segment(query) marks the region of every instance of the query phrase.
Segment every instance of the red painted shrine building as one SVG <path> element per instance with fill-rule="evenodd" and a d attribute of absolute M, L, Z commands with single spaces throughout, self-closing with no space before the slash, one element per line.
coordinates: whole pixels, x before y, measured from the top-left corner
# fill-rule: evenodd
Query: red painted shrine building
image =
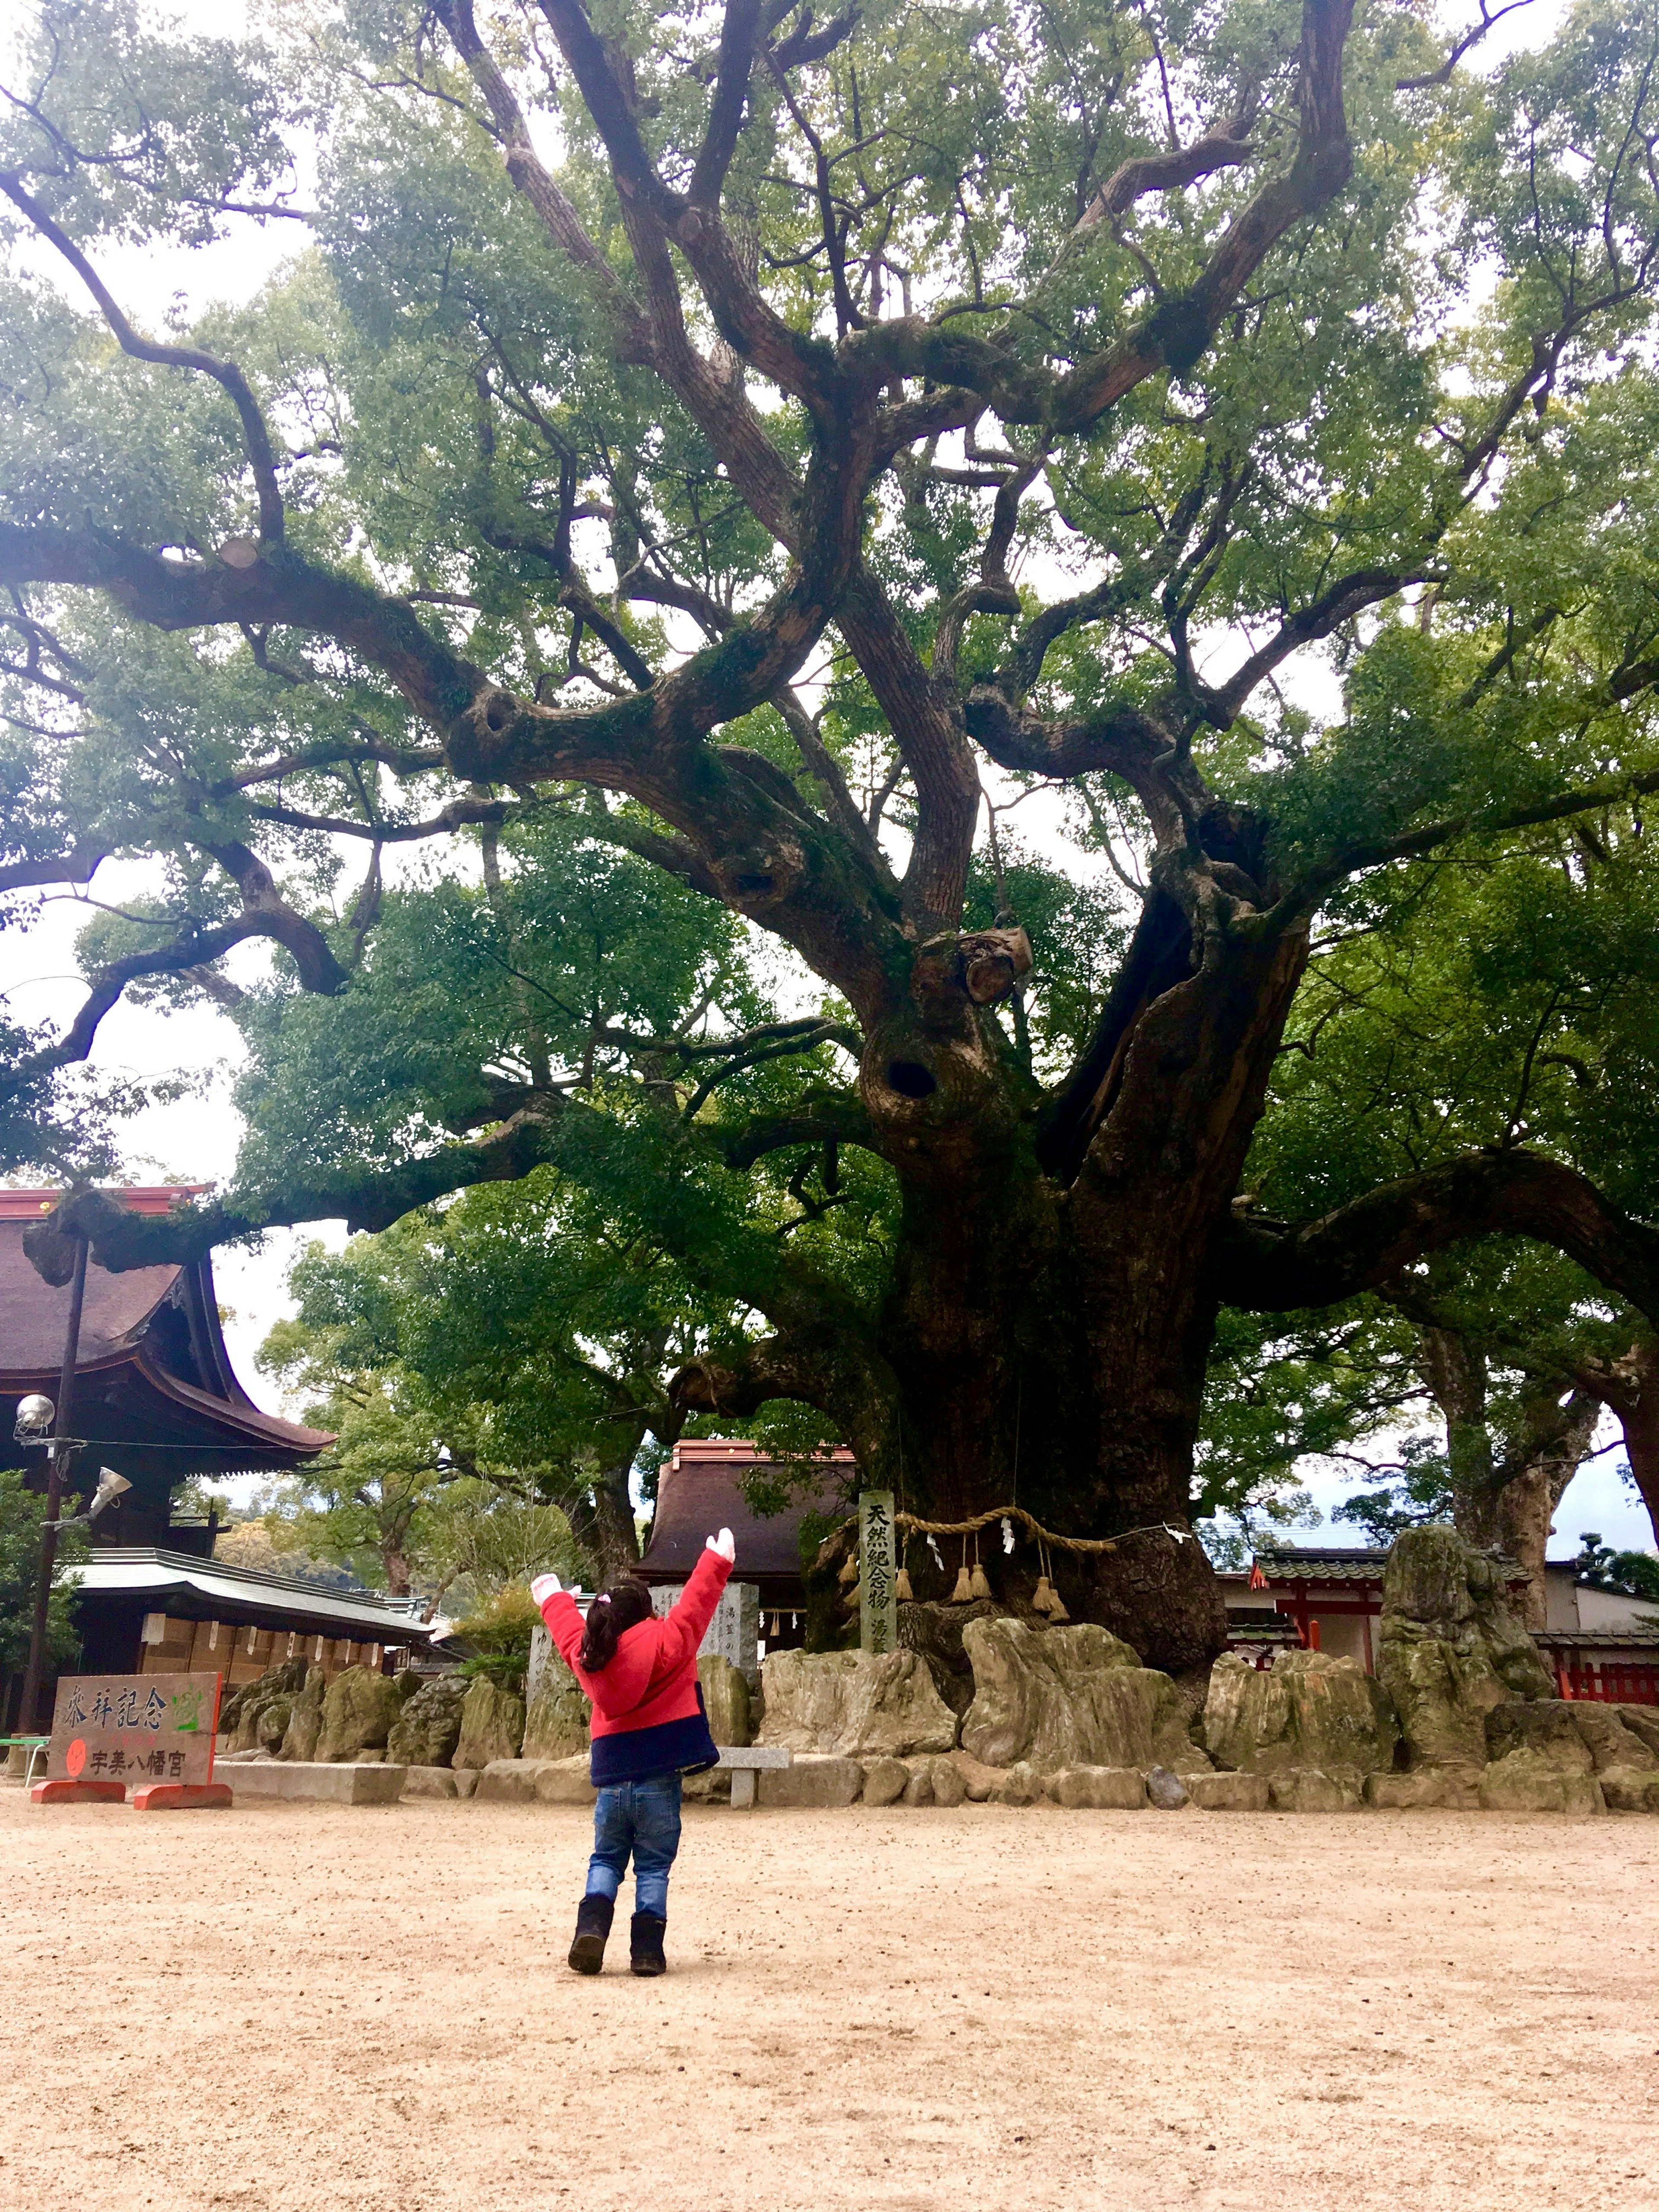
<path fill-rule="evenodd" d="M 1264 1664 L 1276 1649 L 1311 1649 L 1358 1660 L 1369 1674 L 1375 1672 L 1388 1552 L 1380 1548 L 1281 1546 L 1258 1550 L 1249 1569 L 1220 1574 L 1229 1616 L 1229 1649 Z M 1534 1638 L 1564 1697 L 1659 1705 L 1659 1607 L 1595 1588 L 1578 1576 L 1572 1560 L 1547 1562 L 1545 1572 L 1546 1621 Z M 1524 1580 L 1510 1562 L 1515 1583 Z"/>

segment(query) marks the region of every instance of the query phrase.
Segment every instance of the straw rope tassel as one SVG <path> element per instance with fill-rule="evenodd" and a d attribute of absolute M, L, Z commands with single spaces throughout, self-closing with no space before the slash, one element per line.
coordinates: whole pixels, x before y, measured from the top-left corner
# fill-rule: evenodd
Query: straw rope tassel
<path fill-rule="evenodd" d="M 1069 1621 L 1071 1616 L 1058 1589 L 1051 1584 L 1048 1614 L 1051 1624 L 1057 1626 Z"/>
<path fill-rule="evenodd" d="M 963 1541 L 963 1557 L 956 1583 L 950 1601 L 954 1604 L 971 1602 L 973 1594 L 967 1557 L 968 1543 L 965 1536 Z"/>
<path fill-rule="evenodd" d="M 900 1561 L 895 1580 L 895 1595 L 897 1602 L 907 1603 L 914 1601 L 914 1593 L 905 1562 L 905 1547 L 901 1547 Z"/>
<path fill-rule="evenodd" d="M 1046 1551 L 1040 1540 L 1038 1543 L 1039 1562 L 1039 1576 L 1031 1600 L 1032 1607 L 1047 1617 L 1054 1597 L 1049 1581 Z"/>
<path fill-rule="evenodd" d="M 976 1600 L 989 1600 L 992 1595 L 991 1589 L 981 1561 L 979 1534 L 975 1533 L 974 1542 L 975 1555 L 969 1585 L 972 1597 Z"/>

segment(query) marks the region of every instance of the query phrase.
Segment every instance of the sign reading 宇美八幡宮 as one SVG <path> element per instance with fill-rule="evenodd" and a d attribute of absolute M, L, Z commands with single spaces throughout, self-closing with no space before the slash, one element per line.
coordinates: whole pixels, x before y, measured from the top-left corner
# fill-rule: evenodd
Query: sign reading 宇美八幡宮
<path fill-rule="evenodd" d="M 117 1781 L 137 1785 L 156 1781 L 205 1783 L 210 1780 L 221 1678 L 215 1674 L 159 1674 L 142 1676 L 64 1677 L 58 1684 L 47 1770 L 49 1779 Z"/>
<path fill-rule="evenodd" d="M 865 1652 L 881 1653 L 896 1650 L 897 1643 L 896 1528 L 893 1493 L 884 1491 L 865 1491 L 860 1494 L 860 1645 Z"/>

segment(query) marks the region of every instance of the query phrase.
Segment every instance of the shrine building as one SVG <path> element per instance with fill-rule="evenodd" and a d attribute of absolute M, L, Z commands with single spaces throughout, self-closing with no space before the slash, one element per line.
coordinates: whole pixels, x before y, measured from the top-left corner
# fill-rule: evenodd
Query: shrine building
<path fill-rule="evenodd" d="M 425 1643 L 424 1632 L 400 1606 L 374 1593 L 235 1568 L 213 1559 L 217 1522 L 176 1510 L 175 1493 L 185 1482 L 292 1471 L 330 1446 L 332 1437 L 260 1410 L 234 1375 L 221 1329 L 210 1257 L 112 1272 L 88 1261 L 76 1359 L 71 1433 L 83 1440 L 66 1488 L 87 1498 L 106 1468 L 131 1485 L 89 1524 L 90 1561 L 80 1570 L 76 1617 L 82 1650 L 63 1672 L 216 1671 L 227 1675 L 227 1688 L 299 1653 L 331 1671 L 347 1663 L 387 1664 L 387 1654 Z M 0 1189 L 0 1463 L 25 1468 L 30 1489 L 46 1489 L 46 1452 L 11 1441 L 19 1400 L 33 1393 L 58 1398 L 72 1291 L 45 1282 L 23 1250 L 24 1231 L 60 1202 L 58 1189 Z M 107 1191 L 137 1212 L 161 1214 L 204 1187 L 179 1184 Z M 0 1705 L 8 1731 L 17 1729 L 21 1677 L 5 1682 Z M 42 1711 L 50 1714 L 54 1674 L 43 1686 Z"/>
<path fill-rule="evenodd" d="M 812 1495 L 793 1490 L 784 1510 L 775 1515 L 759 1515 L 749 1504 L 742 1486 L 745 1478 L 783 1473 L 775 1462 L 747 1439 L 714 1438 L 680 1441 L 659 1473 L 655 1515 L 637 1573 L 652 1586 L 684 1583 L 710 1534 L 729 1526 L 736 1540 L 735 1579 L 759 1589 L 760 1638 L 769 1651 L 799 1647 L 804 1639 L 805 1613 L 800 1544 L 802 1525 L 810 1513 L 838 1519 L 849 1510 L 848 1491 L 857 1462 L 845 1446 L 819 1455 L 823 1477 Z"/>

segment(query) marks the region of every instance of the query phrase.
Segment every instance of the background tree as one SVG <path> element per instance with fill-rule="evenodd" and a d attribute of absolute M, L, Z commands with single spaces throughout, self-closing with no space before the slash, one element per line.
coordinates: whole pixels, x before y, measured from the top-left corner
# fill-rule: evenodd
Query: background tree
<path fill-rule="evenodd" d="M 86 882 L 108 853 L 155 854 L 157 891 L 98 951 L 82 1012 L 16 1062 L 20 1086 L 73 1066 L 122 989 L 224 992 L 217 963 L 239 944 L 270 946 L 270 981 L 239 1008 L 253 1048 L 248 1152 L 223 1200 L 154 1221 L 82 1195 L 66 1211 L 116 1265 L 325 1215 L 378 1228 L 448 1191 L 551 1164 L 732 1316 L 672 1385 L 678 1406 L 726 1416 L 799 1400 L 908 1498 L 947 1512 L 1019 1498 L 1066 1528 L 1138 1533 L 1066 1592 L 1164 1665 L 1198 1664 L 1220 1639 L 1220 1600 L 1187 1520 L 1207 1355 L 1221 1309 L 1291 1313 L 1351 1300 L 1471 1237 L 1540 1238 L 1650 1322 L 1659 1312 L 1659 1246 L 1622 1136 L 1653 1099 L 1651 1041 L 1636 1023 L 1599 1116 L 1445 1121 L 1402 1170 L 1348 1146 L 1308 1211 L 1279 1211 L 1246 1164 L 1320 943 L 1475 875 L 1523 908 L 1565 824 L 1601 838 L 1616 909 L 1655 766 L 1653 274 L 1656 15 L 1645 0 L 1585 0 L 1543 46 L 1479 78 L 1416 16 L 1331 0 L 1229 8 L 876 4 L 825 21 L 776 0 L 696 8 L 340 0 L 244 46 L 157 33 L 131 0 L 47 0 L 0 143 L 0 185 L 33 251 L 55 252 L 93 312 L 18 274 L 5 298 L 0 584 L 14 592 L 12 887 Z M 252 305 L 154 338 L 130 323 L 96 273 L 100 240 L 206 237 L 245 209 L 302 219 L 310 248 Z M 1112 923 L 1043 934 L 985 832 L 993 911 L 971 904 L 986 780 L 999 800 L 1037 791 L 1115 872 Z M 643 931 L 684 927 L 705 965 L 617 1018 L 643 966 L 627 945 L 535 940 L 519 880 L 577 916 L 628 864 Z M 1516 1049 L 1440 1019 L 1425 1032 L 1416 1095 Z M 391 896 L 388 854 L 430 841 L 457 864 L 406 902 Z M 442 912 L 495 963 L 498 988 L 458 1002 Z M 1308 647 L 1327 651 L 1341 693 L 1315 717 L 1284 686 Z M 318 131 L 319 204 L 297 209 L 288 145 L 302 110 Z M 1447 890 L 1437 926 L 1479 930 Z"/>
<path fill-rule="evenodd" d="M 27 1662 L 40 1558 L 41 1528 L 46 1510 L 45 1498 L 27 1490 L 21 1470 L 0 1469 L 0 1677 L 9 1698 L 13 1678 L 21 1685 Z M 80 1647 L 74 1617 L 75 1566 L 88 1555 L 85 1530 L 70 1527 L 59 1530 L 58 1550 L 58 1571 L 48 1601 L 47 1650 L 51 1660 L 71 1659 Z M 72 1493 L 66 1496 L 64 1512 L 76 1510 Z"/>
<path fill-rule="evenodd" d="M 1264 1205 L 1304 1213 L 1372 1185 L 1381 1165 L 1401 1176 L 1477 1146 L 1495 1153 L 1538 1143 L 1632 1190 L 1656 1171 L 1652 1115 L 1629 1108 L 1646 1097 L 1654 1053 L 1652 976 L 1659 927 L 1653 868 L 1638 810 L 1554 826 L 1500 870 L 1480 855 L 1423 870 L 1400 897 L 1382 893 L 1316 944 L 1249 1167 Z M 1474 1542 L 1503 1547 L 1527 1570 L 1530 1607 L 1542 1623 L 1544 1553 L 1556 1505 L 1591 1448 L 1605 1407 L 1620 1413 L 1632 1467 L 1644 1449 L 1644 1347 L 1653 1340 L 1641 1315 L 1571 1259 L 1539 1243 L 1502 1236 L 1411 1263 L 1350 1310 L 1303 1316 L 1277 1349 L 1289 1366 L 1245 1385 L 1290 1407 L 1278 1462 L 1243 1453 L 1236 1482 L 1306 1449 L 1325 1454 L 1352 1410 L 1351 1446 L 1420 1410 L 1437 1413 L 1443 1432 L 1440 1474 L 1419 1453 L 1398 1495 L 1376 1497 L 1375 1525 L 1426 1509 L 1443 1479 L 1446 1512 Z M 1301 1382 L 1310 1362 L 1319 1387 Z"/>
<path fill-rule="evenodd" d="M 580 1546 L 589 1574 L 608 1580 L 639 1559 L 633 1486 L 637 1470 L 653 1495 L 654 1466 L 677 1441 L 685 1420 L 667 1382 L 705 1340 L 709 1318 L 682 1277 L 658 1250 L 608 1223 L 588 1193 L 545 1168 L 515 1184 L 480 1187 L 446 1206 L 415 1212 L 380 1235 L 356 1238 L 337 1255 L 313 1245 L 289 1279 L 299 1310 L 267 1338 L 260 1364 L 294 1385 L 325 1393 L 309 1409 L 341 1439 L 332 1454 L 297 1474 L 278 1500 L 296 1544 L 318 1543 L 336 1557 L 368 1550 L 393 1589 L 455 1578 L 493 1587 L 525 1546 L 552 1549 L 537 1565 L 568 1571 Z"/>

